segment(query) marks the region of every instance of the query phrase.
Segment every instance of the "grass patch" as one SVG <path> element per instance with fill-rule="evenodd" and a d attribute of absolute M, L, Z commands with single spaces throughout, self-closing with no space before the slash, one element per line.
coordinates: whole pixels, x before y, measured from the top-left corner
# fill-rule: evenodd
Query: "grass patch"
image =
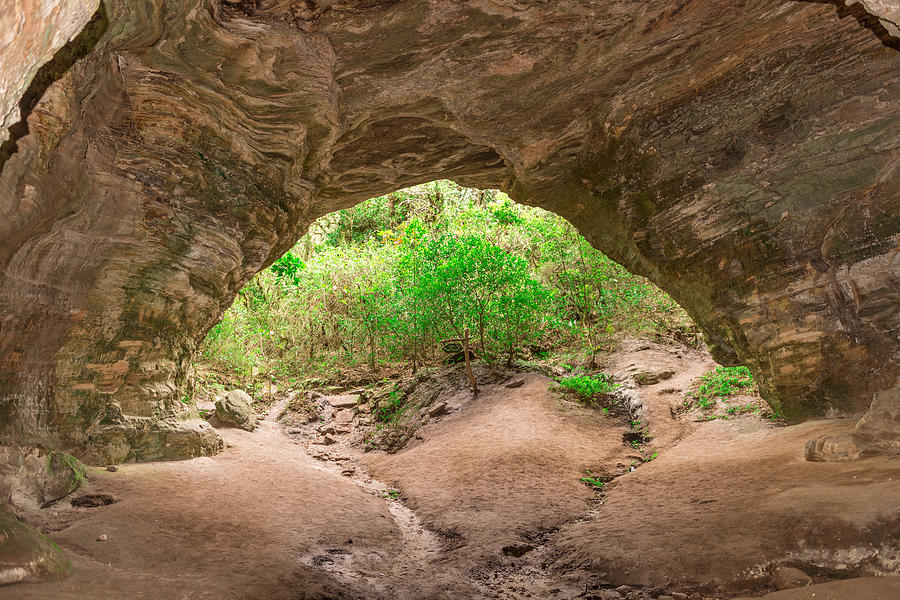
<path fill-rule="evenodd" d="M 698 387 L 685 398 L 685 408 L 700 408 L 705 410 L 712 409 L 720 398 L 726 398 L 739 394 L 755 394 L 758 390 L 755 382 L 748 368 L 743 366 L 736 367 L 717 367 L 712 371 L 706 373 L 700 378 Z"/>
<path fill-rule="evenodd" d="M 572 376 L 561 379 L 557 382 L 558 387 L 573 394 L 586 404 L 593 405 L 602 399 L 606 398 L 622 385 L 613 382 L 611 376 L 602 373 L 592 376 L 587 375 L 581 376 Z"/>

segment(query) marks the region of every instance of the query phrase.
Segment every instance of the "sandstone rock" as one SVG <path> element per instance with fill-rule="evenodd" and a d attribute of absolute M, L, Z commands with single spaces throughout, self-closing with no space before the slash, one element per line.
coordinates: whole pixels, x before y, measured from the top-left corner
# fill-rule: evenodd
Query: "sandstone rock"
<path fill-rule="evenodd" d="M 47 538 L 17 519 L 15 514 L 6 506 L 0 505 L 0 586 L 25 581 L 39 581 L 59 578 L 71 572 L 71 565 L 61 550 Z"/>
<path fill-rule="evenodd" d="M 573 222 L 592 244 L 664 288 L 694 316 L 720 362 L 748 364 L 765 398 L 792 422 L 834 411 L 850 414 L 864 411 L 877 391 L 896 389 L 900 359 L 896 197 L 900 55 L 856 19 L 839 19 L 831 5 L 764 0 L 749 6 L 724 0 L 692 3 L 675 12 L 667 2 L 545 2 L 478 5 L 424 1 L 326 4 L 312 16 L 295 13 L 290 2 L 260 3 L 250 12 L 231 2 L 107 0 L 108 29 L 83 59 L 57 74 L 28 117 L 29 132 L 0 161 L 0 439 L 16 445 L 52 445 L 98 463 L 204 454 L 222 445 L 207 435 L 177 436 L 166 423 L 177 420 L 193 347 L 245 282 L 296 240 L 316 217 L 427 178 L 451 177 L 469 185 L 504 188 L 516 199 L 555 211 Z M 60 8 L 18 31 L 18 17 L 0 21 L 3 50 L 2 119 L 55 44 L 71 36 L 96 1 L 14 0 L 16 6 Z M 886 0 L 865 0 L 852 6 L 876 17 L 887 31 L 896 25 L 896 8 Z M 871 428 L 872 436 L 897 435 L 898 424 Z M 560 38 L 572 43 L 547 43 L 548 22 Z"/>
<path fill-rule="evenodd" d="M 346 425 L 351 423 L 355 415 L 353 411 L 348 409 L 337 411 L 334 417 L 334 421 L 335 425 Z"/>
<path fill-rule="evenodd" d="M 779 566 L 774 569 L 771 579 L 771 583 L 777 590 L 783 590 L 808 586 L 813 583 L 812 579 L 800 569 L 786 566 Z"/>
<path fill-rule="evenodd" d="M 446 414 L 447 410 L 447 404 L 444 402 L 439 402 L 428 409 L 428 415 L 433 418 Z"/>
<path fill-rule="evenodd" d="M 807 443 L 805 449 L 805 458 L 810 461 L 817 462 L 835 462 L 859 459 L 865 455 L 866 447 L 863 441 L 849 433 L 842 433 L 838 434 L 827 434 L 810 439 Z"/>
<path fill-rule="evenodd" d="M 336 444 L 338 440 L 331 434 L 327 434 L 323 437 L 322 442 L 322 444 L 327 445 L 331 445 Z"/>
<path fill-rule="evenodd" d="M 258 420 L 252 409 L 252 398 L 247 394 L 241 390 L 233 390 L 216 401 L 216 418 L 223 423 L 235 426 L 248 431 L 254 431 L 258 424 Z"/>
<path fill-rule="evenodd" d="M 345 394 L 343 395 L 339 395 L 327 396 L 325 399 L 331 406 L 337 409 L 347 409 L 356 407 L 360 400 L 360 396 L 357 394 Z"/>
<path fill-rule="evenodd" d="M 49 503 L 62 498 L 78 489 L 85 480 L 86 470 L 84 466 L 78 459 L 63 453 L 51 452 L 41 448 L 21 448 L 0 446 L 0 505 L 8 503 L 27 508 L 39 508 Z"/>
<path fill-rule="evenodd" d="M 100 0 L 5 0 L 0 16 L 0 144 L 8 138 L 8 128 L 20 120 L 19 102 L 40 67 L 53 57 L 55 52 L 77 35 L 97 9 Z"/>
<path fill-rule="evenodd" d="M 644 371 L 640 371 L 642 372 L 637 372 L 634 376 L 635 383 L 642 386 L 657 384 L 660 380 L 660 376 L 655 373 Z"/>
<path fill-rule="evenodd" d="M 505 387 L 512 389 L 518 388 L 523 386 L 525 382 L 525 380 L 520 378 L 521 379 L 516 379 L 512 381 L 509 383 L 507 383 Z"/>
<path fill-rule="evenodd" d="M 662 381 L 669 379 L 675 375 L 674 371 L 651 372 L 649 371 L 640 371 L 634 374 L 634 379 L 637 384 L 641 386 L 653 385 Z"/>
<path fill-rule="evenodd" d="M 117 465 L 108 465 L 105 469 L 109 472 L 117 472 L 119 468 Z"/>

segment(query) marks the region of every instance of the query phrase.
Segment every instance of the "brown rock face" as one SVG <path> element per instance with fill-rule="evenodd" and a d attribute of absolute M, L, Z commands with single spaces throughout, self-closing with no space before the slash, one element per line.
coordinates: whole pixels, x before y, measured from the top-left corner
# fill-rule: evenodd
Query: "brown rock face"
<path fill-rule="evenodd" d="M 552 209 L 572 221 L 598 248 L 670 292 L 704 328 L 719 361 L 747 364 L 759 378 L 766 399 L 790 418 L 865 411 L 875 393 L 898 389 L 900 351 L 900 53 L 888 30 L 895 6 L 873 0 L 845 19 L 841 3 L 713 0 L 652 1 L 396 0 L 338 2 L 327 1 L 108 0 L 100 42 L 45 92 L 0 174 L 0 417 L 2 442 L 51 446 L 99 463 L 214 452 L 220 444 L 212 431 L 179 416 L 193 351 L 244 282 L 288 249 L 316 217 L 406 185 L 446 177 L 474 186 L 504 188 L 518 200 Z M 879 444 L 898 434 L 894 423 L 865 442 Z"/>
<path fill-rule="evenodd" d="M 5 0 L 0 16 L 0 144 L 8 138 L 8 128 L 21 120 L 18 103 L 41 66 L 52 58 L 54 53 L 79 33 L 96 9 L 100 0 Z"/>

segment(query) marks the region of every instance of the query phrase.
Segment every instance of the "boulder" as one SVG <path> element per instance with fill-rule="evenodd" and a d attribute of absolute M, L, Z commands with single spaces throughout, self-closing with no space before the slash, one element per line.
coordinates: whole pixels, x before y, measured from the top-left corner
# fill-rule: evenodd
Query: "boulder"
<path fill-rule="evenodd" d="M 217 400 L 215 404 L 216 408 L 216 417 L 222 423 L 232 425 L 248 431 L 252 431 L 258 426 L 258 420 L 252 409 L 252 398 L 242 390 L 233 390 L 225 396 Z"/>
<path fill-rule="evenodd" d="M 37 508 L 62 498 L 78 489 L 85 480 L 86 470 L 84 465 L 73 456 L 59 452 L 48 451 L 41 448 L 21 448 L 0 446 L 0 505 L 9 502 L 22 507 Z"/>

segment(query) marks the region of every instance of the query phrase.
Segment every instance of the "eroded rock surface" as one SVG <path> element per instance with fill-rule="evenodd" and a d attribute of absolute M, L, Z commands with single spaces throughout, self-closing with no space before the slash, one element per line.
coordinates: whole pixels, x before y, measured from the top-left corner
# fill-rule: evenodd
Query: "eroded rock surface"
<path fill-rule="evenodd" d="M 221 443 L 180 414 L 195 346 L 248 279 L 290 247 L 316 217 L 407 185 L 447 176 L 467 185 L 504 188 L 521 202 L 541 205 L 570 219 L 594 245 L 670 292 L 706 331 L 719 361 L 747 364 L 759 378 L 763 397 L 791 419 L 862 412 L 878 392 L 897 389 L 900 358 L 900 52 L 876 25 L 888 30 L 895 6 L 881 0 L 865 0 L 865 16 L 839 18 L 837 2 L 650 1 L 388 0 L 374 2 L 108 0 L 105 33 L 90 53 L 48 88 L 0 176 L 0 442 L 64 448 L 91 461 L 112 461 L 212 452 Z M 898 435 L 892 423 L 865 429 L 881 439 Z"/>
<path fill-rule="evenodd" d="M 100 0 L 5 0 L 0 15 L 0 144 L 8 138 L 8 128 L 20 120 L 19 102 L 40 67 L 51 59 L 55 52 L 77 35 L 97 9 Z"/>
<path fill-rule="evenodd" d="M 17 519 L 16 515 L 5 506 L 0 505 L 0 560 L 0 586 L 23 582 L 34 582 L 62 577 L 71 571 L 71 565 L 61 550 L 49 539 Z"/>

